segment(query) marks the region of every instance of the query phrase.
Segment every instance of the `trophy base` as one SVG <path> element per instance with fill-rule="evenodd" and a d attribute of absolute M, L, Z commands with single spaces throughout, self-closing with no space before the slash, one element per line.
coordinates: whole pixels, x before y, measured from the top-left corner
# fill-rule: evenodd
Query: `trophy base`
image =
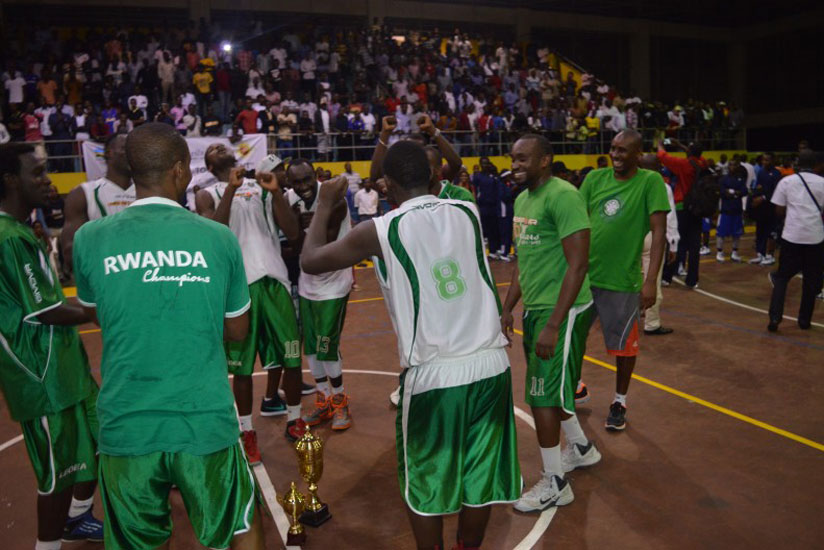
<path fill-rule="evenodd" d="M 295 534 L 291 533 L 287 533 L 286 546 L 300 546 L 304 544 L 306 540 L 306 533 L 304 532 Z"/>
<path fill-rule="evenodd" d="M 306 510 L 300 515 L 299 520 L 302 524 L 314 527 L 318 527 L 332 517 L 328 509 L 328 506 L 324 504 L 320 510 L 316 511 Z"/>

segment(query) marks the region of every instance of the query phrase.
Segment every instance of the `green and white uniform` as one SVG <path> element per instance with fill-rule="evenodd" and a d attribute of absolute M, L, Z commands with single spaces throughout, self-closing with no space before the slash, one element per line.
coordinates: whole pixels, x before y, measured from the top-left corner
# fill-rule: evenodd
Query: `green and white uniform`
<path fill-rule="evenodd" d="M 154 197 L 138 200 L 124 212 L 82 225 L 75 238 L 74 257 L 78 301 L 97 310 L 103 341 L 101 368 L 103 383 L 98 402 L 100 424 L 101 492 L 106 513 L 105 544 L 107 549 L 154 548 L 164 543 L 170 535 L 168 494 L 173 484 L 179 487 L 200 543 L 208 547 L 227 548 L 233 536 L 248 530 L 254 509 L 255 481 L 239 442 L 239 424 L 228 379 L 223 345 L 224 319 L 243 315 L 251 305 L 238 241 L 228 228 L 187 211 L 174 201 Z"/>
<path fill-rule="evenodd" d="M 97 425 L 95 403 L 97 386 L 90 374 L 87 356 L 75 327 L 40 324 L 36 316 L 62 305 L 65 299 L 56 275 L 50 266 L 42 245 L 30 228 L 6 213 L 0 212 L 0 312 L 0 386 L 12 418 L 21 424 L 28 454 L 35 473 L 39 493 L 44 495 L 62 491 L 77 483 L 96 479 L 96 447 Z"/>
<path fill-rule="evenodd" d="M 441 180 L 441 191 L 438 196 L 438 198 L 445 199 L 452 199 L 475 203 L 475 198 L 471 191 L 451 183 L 447 180 Z"/>
<path fill-rule="evenodd" d="M 505 349 L 506 341 L 499 327 L 500 302 L 483 249 L 479 216 L 475 206 L 463 201 L 439 199 L 430 195 L 410 200 L 384 216 L 374 219 L 386 270 L 384 288 L 397 337 L 401 363 L 405 370 L 401 377 L 401 396 L 396 423 L 400 489 L 408 506 L 419 515 L 441 515 L 459 511 L 464 505 L 475 506 L 518 500 L 521 487 L 513 412 L 509 363 Z"/>
<path fill-rule="evenodd" d="M 534 407 L 559 407 L 570 414 L 574 413 L 574 394 L 579 380 L 591 315 L 592 301 L 589 280 L 585 278 L 578 295 L 559 329 L 555 352 L 549 360 L 540 359 L 535 352 L 538 337 L 548 322 L 557 303 L 568 265 L 561 240 L 577 232 L 588 229 L 590 225 L 584 201 L 577 189 L 569 183 L 555 176 L 534 190 L 527 189 L 517 197 L 514 206 L 514 233 L 518 251 L 519 280 L 524 306 L 523 322 L 524 330 L 523 345 L 527 361 L 526 402 Z"/>
<path fill-rule="evenodd" d="M 281 255 L 281 245 L 278 235 L 279 229 L 273 217 L 273 196 L 253 179 L 245 179 L 235 193 L 230 210 L 229 227 L 238 239 L 243 255 L 243 262 L 251 300 L 249 334 L 242 342 L 227 342 L 225 346 L 229 371 L 234 374 L 251 375 L 254 370 L 255 359 L 258 354 L 264 369 L 283 367 L 297 368 L 301 366 L 300 349 L 300 337 L 294 308 L 291 297 L 291 287 L 286 266 Z M 204 190 L 212 197 L 216 209 L 224 195 L 228 184 L 220 182 Z"/>
<path fill-rule="evenodd" d="M 96 180 L 85 182 L 81 184 L 86 200 L 87 206 L 87 216 L 90 221 L 118 213 L 130 205 L 135 199 L 135 187 L 133 183 L 125 190 L 115 183 L 105 177 L 101 177 Z"/>
<path fill-rule="evenodd" d="M 351 267 L 319 275 L 306 274 L 301 268 L 298 284 L 300 315 L 304 341 L 304 353 L 308 356 L 316 355 L 319 361 L 336 361 L 340 359 L 339 351 L 340 339 L 345 319 L 347 301 L 354 279 Z M 316 212 L 318 203 L 317 195 L 312 205 L 308 209 L 298 194 L 291 189 L 286 192 L 287 202 L 292 206 L 297 205 L 299 213 Z M 351 223 L 348 208 L 345 217 L 341 223 L 337 239 L 341 239 L 350 231 Z M 318 182 L 317 187 L 318 195 L 322 184 Z"/>

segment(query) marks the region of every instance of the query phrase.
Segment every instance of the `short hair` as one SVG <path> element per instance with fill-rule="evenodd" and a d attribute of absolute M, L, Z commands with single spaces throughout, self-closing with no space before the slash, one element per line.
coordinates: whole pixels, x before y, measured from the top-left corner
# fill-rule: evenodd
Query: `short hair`
<path fill-rule="evenodd" d="M 440 150 L 436 147 L 432 145 L 425 146 L 426 153 L 430 153 L 436 156 L 439 162 L 442 162 L 443 158 L 443 156 Z"/>
<path fill-rule="evenodd" d="M 109 153 L 111 147 L 115 140 L 120 137 L 124 137 L 126 134 L 115 133 L 110 135 L 105 139 L 104 144 L 104 155 Z M 125 113 L 120 113 L 123 114 Z"/>
<path fill-rule="evenodd" d="M 314 173 L 315 169 L 313 163 L 309 160 L 305 158 L 299 157 L 294 159 L 290 160 L 287 170 L 301 165 L 308 165 Z"/>
<path fill-rule="evenodd" d="M 383 164 L 384 174 L 406 190 L 422 187 L 428 187 L 431 176 L 431 171 L 428 159 L 424 147 L 413 141 L 404 140 L 397 142 L 390 147 L 386 154 Z"/>
<path fill-rule="evenodd" d="M 687 157 L 701 157 L 702 153 L 703 153 L 703 149 L 700 145 L 696 144 L 690 144 L 687 149 Z"/>
<path fill-rule="evenodd" d="M 538 145 L 539 149 L 544 156 L 548 155 L 551 156 L 553 155 L 553 150 L 551 142 L 545 137 L 541 135 L 532 133 L 526 133 L 519 137 L 519 140 L 529 140 L 534 141 Z"/>
<path fill-rule="evenodd" d="M 636 130 L 632 128 L 626 128 L 619 133 L 633 140 L 638 142 L 639 146 L 639 150 L 643 150 L 643 139 L 641 133 Z"/>
<path fill-rule="evenodd" d="M 185 140 L 172 126 L 163 123 L 153 122 L 140 125 L 128 134 L 126 144 L 126 154 L 131 170 L 133 179 L 138 186 L 142 185 L 149 179 L 156 178 L 168 171 L 178 162 L 184 162 L 188 153 L 188 147 Z"/>
<path fill-rule="evenodd" d="M 6 191 L 5 184 L 5 177 L 8 175 L 19 175 L 22 168 L 22 162 L 20 157 L 26 154 L 30 154 L 35 153 L 36 149 L 31 143 L 9 143 L 0 145 L 0 199 L 5 198 Z"/>
<path fill-rule="evenodd" d="M 800 169 L 814 169 L 817 164 L 821 163 L 824 156 L 820 153 L 815 152 L 809 149 L 805 149 L 798 155 L 797 166 Z"/>

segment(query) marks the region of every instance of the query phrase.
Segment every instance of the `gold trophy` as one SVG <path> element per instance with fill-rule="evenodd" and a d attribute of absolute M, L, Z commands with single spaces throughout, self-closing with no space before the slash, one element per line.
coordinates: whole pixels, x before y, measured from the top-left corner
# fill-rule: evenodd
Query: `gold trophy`
<path fill-rule="evenodd" d="M 307 427 L 305 434 L 294 444 L 298 459 L 300 475 L 308 485 L 309 495 L 304 511 L 300 516 L 300 522 L 313 527 L 317 527 L 331 518 L 327 505 L 320 500 L 317 494 L 317 483 L 323 474 L 323 444 L 321 440 L 313 435 Z"/>
<path fill-rule="evenodd" d="M 289 517 L 290 525 L 287 535 L 286 546 L 300 546 L 306 541 L 306 534 L 302 525 L 299 519 L 305 508 L 304 502 L 306 498 L 296 488 L 295 482 L 291 482 L 291 486 L 288 492 L 283 496 L 278 496 L 278 500 L 282 507 Z"/>

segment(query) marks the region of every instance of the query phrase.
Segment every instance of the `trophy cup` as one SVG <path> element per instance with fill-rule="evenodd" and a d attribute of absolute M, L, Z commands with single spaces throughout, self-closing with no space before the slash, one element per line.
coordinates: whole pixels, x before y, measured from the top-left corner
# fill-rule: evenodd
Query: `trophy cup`
<path fill-rule="evenodd" d="M 299 517 L 304 510 L 304 497 L 297 489 L 293 481 L 289 490 L 284 496 L 278 496 L 278 500 L 282 507 L 289 517 L 290 525 L 287 535 L 286 546 L 300 546 L 306 541 L 306 534 L 302 525 L 300 522 Z"/>
<path fill-rule="evenodd" d="M 313 527 L 317 527 L 332 517 L 327 505 L 320 500 L 317 494 L 317 483 L 323 474 L 323 444 L 321 440 L 313 435 L 307 427 L 306 433 L 295 443 L 295 448 L 298 458 L 299 469 L 300 475 L 308 485 L 309 495 L 304 511 L 300 516 L 300 522 Z"/>

